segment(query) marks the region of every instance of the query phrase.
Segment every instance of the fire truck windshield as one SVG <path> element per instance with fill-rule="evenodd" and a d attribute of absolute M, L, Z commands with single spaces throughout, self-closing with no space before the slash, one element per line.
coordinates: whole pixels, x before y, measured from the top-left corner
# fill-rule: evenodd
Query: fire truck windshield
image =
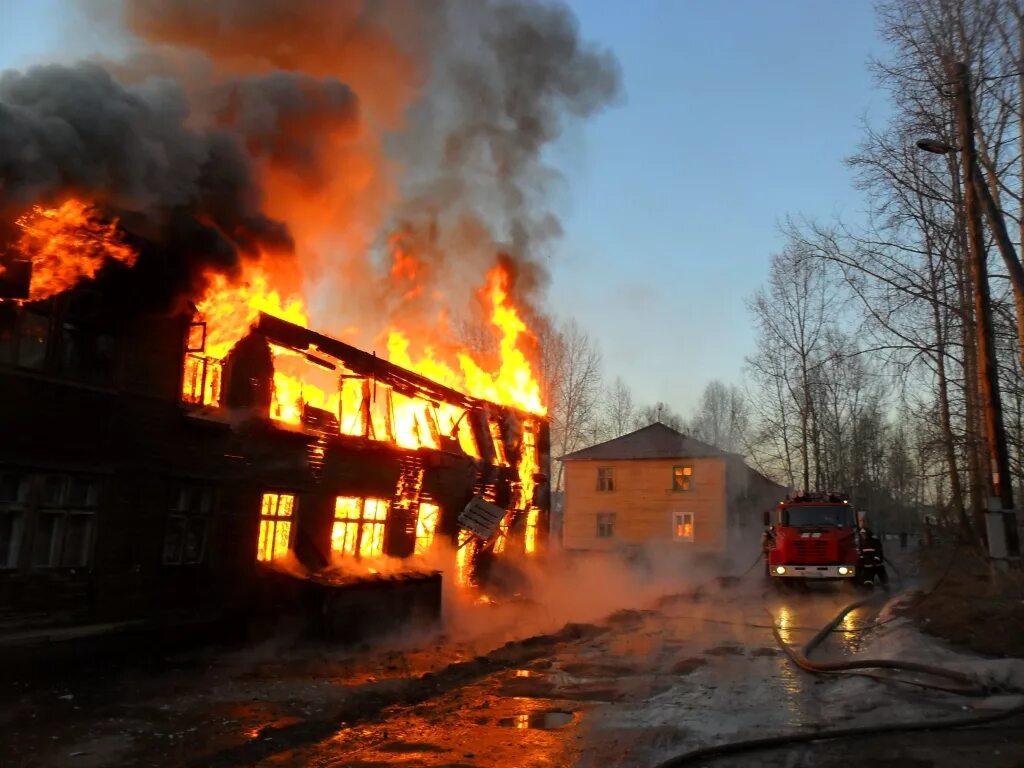
<path fill-rule="evenodd" d="M 803 505 L 784 508 L 782 512 L 782 525 L 795 527 L 810 526 L 841 527 L 854 527 L 854 510 L 847 505 L 832 504 L 834 505 Z"/>

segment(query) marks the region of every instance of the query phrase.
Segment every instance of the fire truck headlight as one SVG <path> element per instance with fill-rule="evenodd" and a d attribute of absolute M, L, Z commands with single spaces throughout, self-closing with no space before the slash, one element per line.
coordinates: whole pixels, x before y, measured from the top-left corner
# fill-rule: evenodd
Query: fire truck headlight
<path fill-rule="evenodd" d="M 777 575 L 783 575 L 787 572 L 785 566 L 779 565 L 780 566 L 776 566 L 775 571 Z"/>
<path fill-rule="evenodd" d="M 844 576 L 848 575 L 850 573 L 850 569 L 846 566 L 839 566 L 838 571 L 839 575 Z"/>

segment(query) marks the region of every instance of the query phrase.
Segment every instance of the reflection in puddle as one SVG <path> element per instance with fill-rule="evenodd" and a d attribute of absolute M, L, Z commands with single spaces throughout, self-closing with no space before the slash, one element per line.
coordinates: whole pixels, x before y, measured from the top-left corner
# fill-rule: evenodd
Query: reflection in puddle
<path fill-rule="evenodd" d="M 566 725 L 572 721 L 574 716 L 572 712 L 558 711 L 541 712 L 518 714 L 507 718 L 503 718 L 498 721 L 499 726 L 520 729 L 535 729 L 550 730 L 559 728 Z"/>
<path fill-rule="evenodd" d="M 535 677 L 538 675 L 536 673 L 526 669 L 518 669 L 514 671 L 514 677 L 523 678 Z"/>

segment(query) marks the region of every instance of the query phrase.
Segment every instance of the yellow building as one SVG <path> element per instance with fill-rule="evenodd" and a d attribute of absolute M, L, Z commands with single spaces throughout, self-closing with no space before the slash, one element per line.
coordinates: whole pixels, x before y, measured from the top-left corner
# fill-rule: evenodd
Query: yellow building
<path fill-rule="evenodd" d="M 756 546 L 762 526 L 763 512 L 785 497 L 787 490 L 746 465 L 741 455 L 725 452 L 685 435 L 659 422 L 606 442 L 564 456 L 564 497 L 562 539 L 565 550 L 607 550 L 636 547 L 655 541 L 673 542 L 689 552 L 717 553 Z"/>

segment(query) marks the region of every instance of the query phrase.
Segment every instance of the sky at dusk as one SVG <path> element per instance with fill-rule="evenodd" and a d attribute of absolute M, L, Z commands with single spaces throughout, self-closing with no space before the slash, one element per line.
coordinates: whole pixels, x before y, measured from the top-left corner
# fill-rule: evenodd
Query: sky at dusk
<path fill-rule="evenodd" d="M 740 381 L 745 356 L 754 350 L 754 338 L 745 301 L 766 278 L 770 255 L 782 245 L 777 224 L 789 214 L 856 216 L 861 207 L 843 159 L 857 147 L 863 120 L 884 121 L 887 109 L 885 94 L 875 88 L 866 64 L 870 57 L 886 55 L 869 1 L 825 2 L 818 0 L 732 0 L 728 2 L 571 0 L 585 39 L 610 49 L 621 63 L 625 93 L 620 103 L 567 135 L 549 154 L 566 179 L 557 195 L 566 235 L 551 261 L 550 306 L 561 315 L 573 317 L 601 344 L 608 376 L 622 375 L 640 402 L 664 400 L 686 415 L 709 380 Z M 109 47 L 109 42 L 77 16 L 72 0 L 0 0 L 0 70 L 55 59 L 68 61 Z"/>

